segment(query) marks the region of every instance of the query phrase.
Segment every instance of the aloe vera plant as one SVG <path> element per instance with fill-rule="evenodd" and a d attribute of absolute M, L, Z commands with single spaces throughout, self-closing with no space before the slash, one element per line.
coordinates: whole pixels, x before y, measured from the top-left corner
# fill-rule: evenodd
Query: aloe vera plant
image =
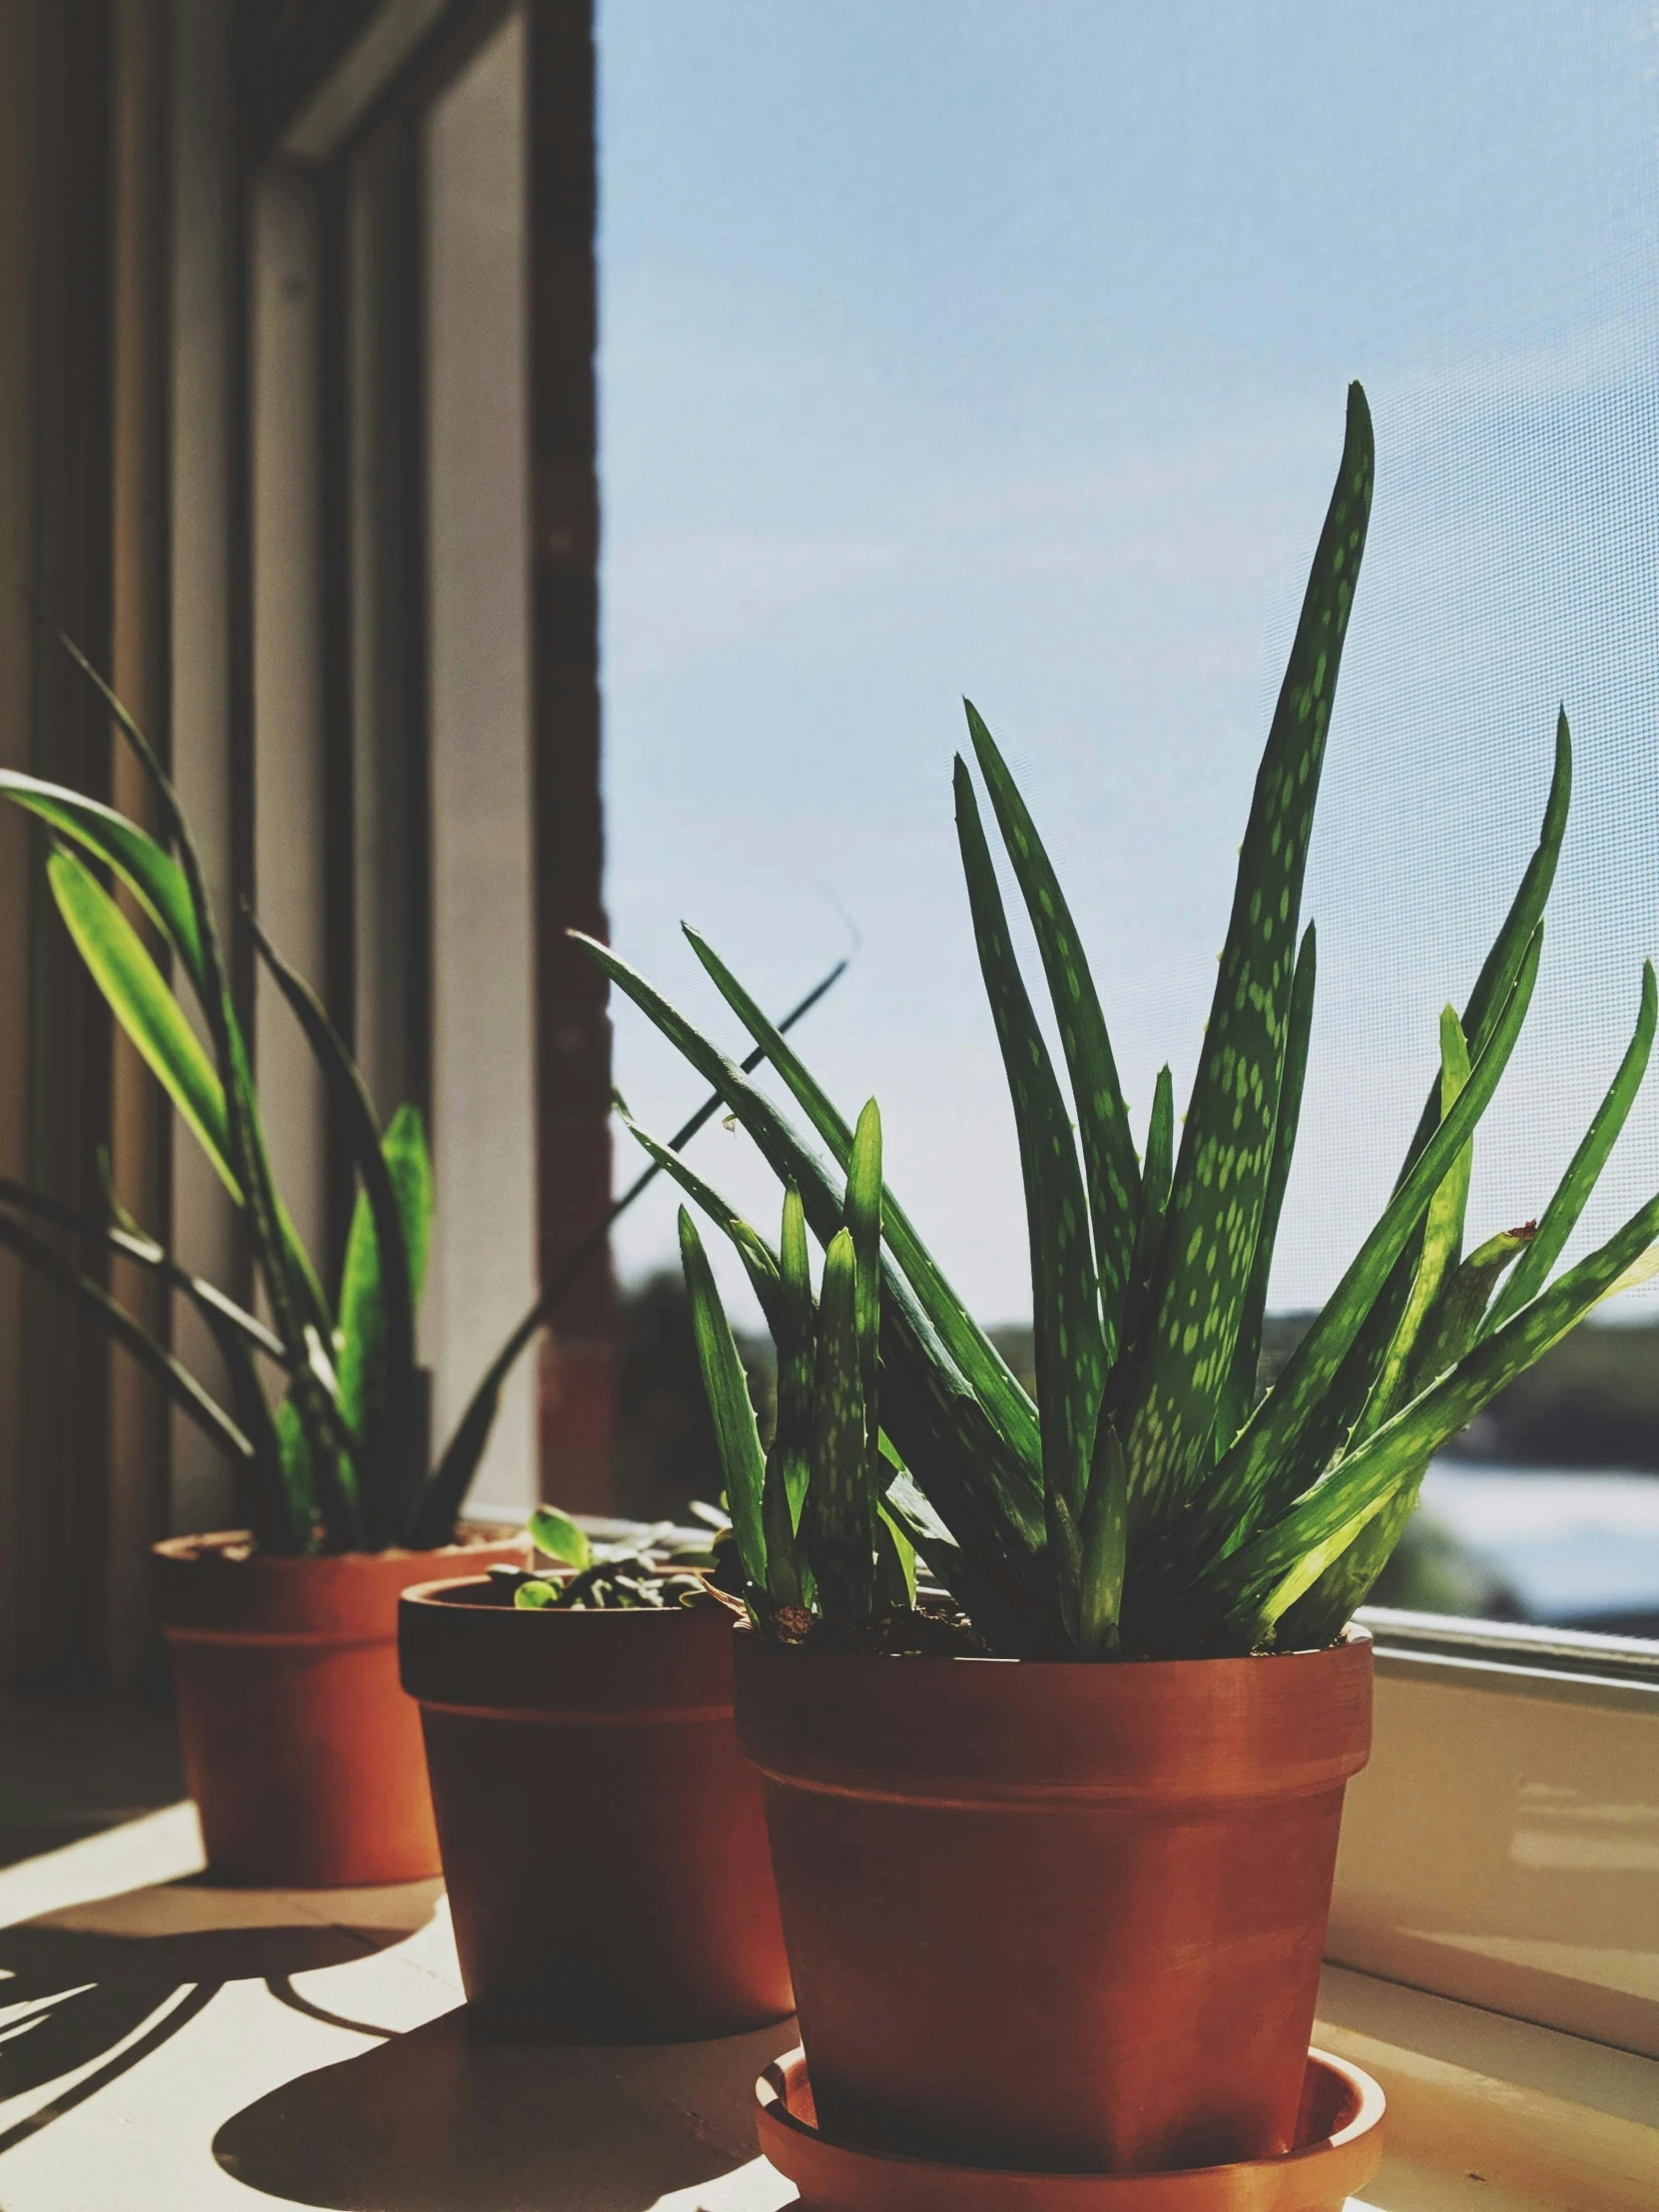
<path fill-rule="evenodd" d="M 238 1470 L 240 1504 L 261 1548 L 278 1553 L 429 1547 L 447 1542 L 486 1446 L 509 1373 L 602 1245 L 611 1225 L 660 1171 L 651 1165 L 570 1251 L 493 1361 L 435 1463 L 429 1451 L 427 1378 L 416 1361 L 416 1324 L 434 1208 L 433 1172 L 419 1111 L 403 1104 L 382 1128 L 362 1079 L 317 998 L 247 913 L 257 950 L 312 1050 L 347 1133 L 358 1189 L 339 1279 L 330 1299 L 276 1187 L 249 1052 L 230 988 L 224 939 L 185 815 L 156 751 L 81 652 L 60 631 L 58 641 L 100 696 L 143 767 L 160 813 L 160 838 L 98 801 L 18 772 L 0 770 L 0 795 L 43 823 L 51 834 L 46 873 L 59 912 L 96 984 L 243 1214 L 271 1317 L 270 1325 L 185 1268 L 111 1200 L 108 1219 L 90 1219 L 26 1185 L 0 1177 L 0 1243 L 90 1310 Z M 222 1402 L 63 1249 L 75 1245 L 117 1252 L 192 1304 L 211 1334 L 229 1378 L 229 1403 Z M 193 996 L 209 1040 L 205 1046 L 167 975 L 105 877 L 125 886 Z M 846 968 L 841 959 L 783 1021 L 786 1029 L 805 1016 Z M 673 1137 L 676 1150 L 716 1113 L 717 1093 Z"/>
<path fill-rule="evenodd" d="M 951 1290 L 890 1191 L 868 1187 L 867 1112 L 857 1134 L 715 950 L 689 930 L 693 950 L 810 1125 L 813 1138 L 645 979 L 606 947 L 584 940 L 594 959 L 718 1092 L 787 1188 L 784 1249 L 775 1255 L 714 1191 L 637 1132 L 739 1251 L 779 1344 L 781 1440 L 785 1374 L 794 1372 L 810 1306 L 803 1224 L 828 1248 L 816 1317 L 818 1394 L 762 1468 L 740 1371 L 690 1222 L 681 1230 L 754 1610 L 762 1627 L 789 1620 L 792 1589 L 817 1621 L 854 1620 L 869 1601 L 876 1509 L 904 1529 L 995 1652 L 1088 1660 L 1305 1648 L 1335 1640 L 1386 1561 L 1434 1450 L 1606 1296 L 1659 1268 L 1659 1196 L 1574 1267 L 1551 1274 L 1629 1113 L 1652 1051 L 1657 1000 L 1652 965 L 1643 965 L 1635 1034 L 1589 1129 L 1539 1218 L 1464 1250 L 1472 1139 L 1520 1034 L 1541 958 L 1544 912 L 1568 817 L 1572 747 L 1563 713 L 1539 840 L 1464 1008 L 1439 1015 L 1437 1070 L 1388 1205 L 1271 1388 L 1258 1388 L 1263 1311 L 1295 1141 L 1313 1017 L 1317 937 L 1301 920 L 1303 879 L 1335 690 L 1368 528 L 1375 465 L 1369 406 L 1352 386 L 1344 450 L 1255 788 L 1205 1042 L 1178 1149 L 1169 1069 L 1159 1076 L 1143 1144 L 1134 1141 L 1098 992 L 1059 880 L 985 722 L 967 706 L 970 753 L 1038 947 L 1063 1068 L 1056 1065 L 1015 955 L 972 768 L 955 760 L 956 822 L 973 931 L 1015 1113 L 1028 1219 L 1035 1342 L 1033 1401 Z M 854 1572 L 846 1548 L 847 1446 L 825 1406 L 864 1389 Z M 846 1281 L 864 1285 L 856 1346 L 879 1345 L 868 1364 L 848 1338 Z M 880 1250 L 855 1264 L 859 1222 Z"/>

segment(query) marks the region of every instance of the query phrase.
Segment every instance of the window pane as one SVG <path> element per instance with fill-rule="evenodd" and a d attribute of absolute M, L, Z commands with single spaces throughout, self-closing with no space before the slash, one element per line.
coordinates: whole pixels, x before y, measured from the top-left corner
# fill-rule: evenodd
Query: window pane
<path fill-rule="evenodd" d="M 434 1430 L 448 1436 L 480 1375 L 535 1296 L 533 1073 L 526 492 L 522 30 L 513 16 L 435 106 L 427 123 L 433 1020 L 433 1124 L 438 1210 L 425 1322 L 435 1377 Z M 523 1361 L 508 1390 L 473 1497 L 481 1503 L 522 1503 L 533 1497 L 532 1360 Z"/>
<path fill-rule="evenodd" d="M 1659 941 L 1659 642 L 1651 518 L 1658 503 L 1653 27 L 1634 0 L 1412 1 L 1277 0 L 1232 15 L 1195 1 L 1142 11 L 1004 0 L 778 11 L 759 0 L 604 0 L 605 615 L 613 913 L 624 950 L 704 1006 L 673 925 L 696 918 L 772 1004 L 787 1004 L 843 943 L 838 900 L 863 931 L 862 959 L 811 1028 L 811 1059 L 846 1106 L 880 1091 L 895 1188 L 972 1305 L 990 1322 L 1030 1314 L 1014 1133 L 959 890 L 947 777 L 965 689 L 999 735 L 1054 850 L 1090 946 L 1139 1124 L 1163 1058 L 1190 1083 L 1252 780 L 1340 441 L 1345 380 L 1363 376 L 1378 420 L 1379 500 L 1334 733 L 1306 910 L 1320 922 L 1321 1001 L 1301 1147 L 1273 1293 L 1284 1316 L 1325 1297 L 1382 1204 L 1433 1072 L 1438 1007 L 1464 998 L 1532 844 L 1563 699 L 1579 745 L 1575 812 L 1529 1034 L 1477 1145 L 1470 1241 L 1541 1213 L 1635 1022 L 1641 956 Z M 1578 1620 L 1659 1620 L 1659 1372 L 1649 1294 L 1535 1383 L 1429 1478 L 1442 1556 L 1395 1596 Z M 1567 1257 L 1576 1257 L 1659 1184 L 1659 1078 L 1653 1084 Z M 618 1083 L 659 1130 L 677 1122 L 696 1086 L 623 1015 Z M 619 1257 L 636 1274 L 671 1258 L 668 1195 L 629 1220 Z M 771 1180 L 716 1130 L 704 1169 L 770 1216 Z"/>

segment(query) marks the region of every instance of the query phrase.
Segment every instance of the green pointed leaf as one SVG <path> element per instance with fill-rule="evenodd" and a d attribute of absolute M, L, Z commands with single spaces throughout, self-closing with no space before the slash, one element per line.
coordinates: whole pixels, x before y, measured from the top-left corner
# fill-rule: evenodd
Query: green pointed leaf
<path fill-rule="evenodd" d="M 1167 1063 L 1156 1078 L 1145 1156 L 1141 1173 L 1141 1210 L 1125 1324 L 1124 1349 L 1110 1382 L 1111 1400 L 1121 1411 L 1132 1368 L 1130 1356 L 1140 1345 L 1144 1335 L 1149 1291 L 1157 1270 L 1174 1160 L 1174 1116 L 1172 1076 Z"/>
<path fill-rule="evenodd" d="M 970 701 L 964 703 L 973 748 L 1036 938 L 1069 1073 L 1086 1176 L 1108 1366 L 1120 1350 L 1140 1215 L 1140 1172 L 1107 1027 L 1080 938 L 1046 850 L 988 729 Z"/>
<path fill-rule="evenodd" d="M 586 1532 L 571 1518 L 556 1508 L 545 1504 L 533 1510 L 528 1523 L 528 1532 L 537 1551 L 579 1571 L 585 1570 L 592 1562 L 592 1548 Z"/>
<path fill-rule="evenodd" d="M 1256 1402 L 1263 1326 L 1277 1235 L 1296 1144 L 1311 1034 L 1317 975 L 1317 939 L 1315 926 L 1311 921 L 1304 933 L 1294 976 L 1283 1069 L 1281 1074 L 1267 1192 L 1227 1389 L 1224 1394 L 1216 1439 L 1218 1454 L 1230 1446 Z"/>
<path fill-rule="evenodd" d="M 776 1604 L 798 1606 L 806 1602 L 806 1589 L 796 1538 L 809 1482 L 813 1428 L 816 1354 L 814 1302 L 806 1221 L 799 1190 L 791 1183 L 785 1195 L 773 1332 L 777 1358 L 777 1407 L 774 1439 L 765 1474 L 764 1516 L 769 1572 L 769 1594 Z"/>
<path fill-rule="evenodd" d="M 1024 1184 L 1030 1251 L 1036 1376 L 1046 1498 L 1063 1497 L 1074 1527 L 1079 1522 L 1106 1371 L 1098 1288 L 1088 1234 L 1088 1214 L 1075 1140 L 1050 1057 L 1021 979 L 968 772 L 959 756 L 955 768 L 957 830 L 979 956 L 1014 1110 Z"/>
<path fill-rule="evenodd" d="M 872 1097 L 860 1112 L 847 1170 L 844 1222 L 852 1240 L 855 1263 L 855 1317 L 866 1423 L 872 1451 L 879 1424 L 877 1385 L 879 1341 L 882 1160 L 881 1124 L 877 1104 Z"/>
<path fill-rule="evenodd" d="M 396 1140 L 383 1136 L 362 1078 L 311 988 L 278 954 L 254 916 L 249 916 L 257 947 L 313 1054 L 341 1120 L 362 1190 L 348 1234 L 339 1319 L 341 1410 L 356 1444 L 368 1543 L 375 1549 L 398 1539 L 427 1471 L 417 1458 L 414 1315 L 429 1236 L 432 1196 L 431 1169 L 420 1118 L 413 1106 L 400 1109 Z"/>
<path fill-rule="evenodd" d="M 1233 1554 L 1209 1567 L 1200 1579 L 1204 1593 L 1225 1611 L 1233 1634 L 1254 1644 L 1269 1632 L 1301 1590 L 1285 1595 L 1287 1583 L 1317 1551 L 1345 1535 L 1350 1543 L 1369 1519 L 1506 1384 L 1577 1325 L 1629 1265 L 1659 1234 L 1659 1202 L 1656 1195 L 1604 1244 L 1468 1352 L 1457 1365 L 1404 1406 L 1352 1453 L 1335 1464 Z M 1459 1107 L 1480 1077 L 1477 1062 Z"/>
<path fill-rule="evenodd" d="M 402 1525 L 428 1472 L 418 1456 L 421 1441 L 413 1330 L 425 1277 L 434 1207 L 433 1172 L 421 1115 L 412 1104 L 397 1108 L 377 1150 L 385 1180 L 379 1204 L 389 1199 L 397 1226 L 391 1254 L 391 1267 L 402 1269 L 403 1295 L 395 1297 L 381 1257 L 387 1248 L 378 1228 L 376 1206 L 365 1181 L 353 1207 L 340 1279 L 338 1341 L 338 1383 L 341 1408 L 361 1446 L 369 1483 L 384 1486 L 375 1505 L 376 1534 Z"/>
<path fill-rule="evenodd" d="M 40 1275 L 93 1314 L 110 1337 L 124 1349 L 208 1437 L 237 1461 L 249 1461 L 255 1452 L 251 1439 L 184 1367 L 150 1333 L 98 1283 L 78 1271 L 20 1223 L 0 1211 L 0 1247 L 13 1251 Z"/>
<path fill-rule="evenodd" d="M 200 942 L 186 878 L 178 863 L 143 830 L 112 809 L 72 791 L 12 770 L 0 770 L 0 798 L 8 799 L 50 825 L 62 836 L 73 839 L 114 871 L 126 884 L 183 961 L 200 999 L 206 989 Z"/>
<path fill-rule="evenodd" d="M 1387 1418 L 1402 1400 L 1414 1349 L 1458 1262 L 1472 1170 L 1472 1143 L 1464 1144 L 1429 1201 L 1425 1217 L 1420 1250 L 1412 1286 L 1376 1382 L 1351 1439 L 1351 1449 Z M 1448 1114 L 1467 1082 L 1470 1065 L 1464 1034 L 1454 1009 L 1447 1004 L 1441 1015 L 1441 1115 Z"/>
<path fill-rule="evenodd" d="M 681 1253 L 703 1378 L 720 1448 L 735 1539 L 748 1582 L 758 1591 L 768 1588 L 763 1509 L 765 1466 L 754 1409 L 743 1365 L 703 1247 L 690 1214 L 682 1206 L 678 1216 Z"/>
<path fill-rule="evenodd" d="M 932 1259 L 889 1188 L 882 1192 L 882 1228 L 886 1247 L 956 1369 L 973 1389 L 985 1413 L 1028 1472 L 1034 1489 L 1041 1458 L 1035 1407 L 979 1325 L 974 1322 Z M 688 926 L 684 933 L 718 989 L 773 1065 L 838 1166 L 845 1170 L 850 1161 L 852 1132 L 784 1036 L 699 933 Z"/>
<path fill-rule="evenodd" d="M 737 1212 L 736 1208 L 672 1150 L 649 1133 L 619 1106 L 617 1110 L 626 1128 L 662 1171 L 669 1175 L 731 1241 L 743 1264 L 770 1326 L 777 1331 L 779 1260 L 752 1225 Z"/>
<path fill-rule="evenodd" d="M 1411 1354 L 1406 1385 L 1396 1403 L 1414 1395 L 1462 1358 L 1482 1333 L 1489 1301 L 1504 1272 L 1526 1251 L 1533 1235 L 1530 1226 L 1492 1236 L 1452 1272 Z"/>
<path fill-rule="evenodd" d="M 875 1530 L 875 1579 L 877 1600 L 881 1604 L 906 1610 L 914 1608 L 916 1581 L 916 1555 L 914 1545 L 885 1503 L 878 1503 Z"/>
<path fill-rule="evenodd" d="M 1016 1456 L 939 1340 L 908 1281 L 891 1260 L 892 1223 L 890 1193 L 884 1196 L 883 1311 L 884 1422 L 913 1474 L 939 1510 L 996 1600 L 1008 1650 L 1021 1653 L 1052 1649 L 1053 1634 L 1046 1612 L 1048 1576 L 1040 1495 L 1025 1461 Z M 569 934 L 722 1096 L 782 1181 L 798 1183 L 810 1226 L 825 1242 L 836 1234 L 845 1186 L 800 1138 L 776 1104 L 611 948 L 574 930 Z"/>
<path fill-rule="evenodd" d="M 856 1314 L 856 1258 L 851 1234 L 843 1228 L 832 1238 L 827 1251 L 821 1292 L 811 1472 L 803 1509 L 802 1535 L 826 1618 L 867 1621 L 873 1607 L 875 1498 L 871 1476 Z"/>
<path fill-rule="evenodd" d="M 1199 1482 L 1212 1463 L 1219 1401 L 1231 1371 L 1269 1187 L 1280 1074 L 1285 1058 L 1304 869 L 1335 688 L 1369 518 L 1374 466 L 1370 411 L 1359 385 L 1351 386 L 1345 448 L 1255 791 L 1240 860 L 1232 915 L 1175 1176 L 1152 1304 L 1153 1329 L 1139 1402 L 1126 1442 L 1134 1488 L 1166 1514 Z"/>
<path fill-rule="evenodd" d="M 1093 1457 L 1081 1531 L 1081 1557 L 1078 1645 L 1084 1657 L 1109 1657 L 1118 1647 L 1118 1630 L 1128 1552 L 1129 1504 L 1127 1461 L 1109 1414 L 1103 1411 Z"/>
<path fill-rule="evenodd" d="M 132 923 L 84 863 L 60 844 L 48 857 L 47 873 L 56 904 L 86 966 L 126 1034 L 159 1081 L 235 1201 L 240 1205 L 244 1196 L 230 1165 L 224 1092 L 207 1053 Z"/>
<path fill-rule="evenodd" d="M 1336 1380 L 1389 1274 L 1494 1093 L 1525 1018 L 1541 954 L 1541 930 L 1536 933 L 1501 1016 L 1453 1104 L 1395 1192 L 1382 1216 L 1237 1442 L 1216 1467 L 1204 1497 L 1205 1526 L 1213 1531 L 1228 1530 L 1233 1541 L 1258 1515 L 1270 1515 L 1306 1484 L 1310 1468 L 1302 1453 L 1303 1432 Z"/>
<path fill-rule="evenodd" d="M 1634 1104 L 1649 1064 L 1659 1009 L 1652 961 L 1643 961 L 1639 1013 L 1633 1038 L 1611 1083 L 1544 1214 L 1526 1252 L 1493 1305 L 1489 1326 L 1497 1327 L 1540 1291 L 1579 1219 Z"/>

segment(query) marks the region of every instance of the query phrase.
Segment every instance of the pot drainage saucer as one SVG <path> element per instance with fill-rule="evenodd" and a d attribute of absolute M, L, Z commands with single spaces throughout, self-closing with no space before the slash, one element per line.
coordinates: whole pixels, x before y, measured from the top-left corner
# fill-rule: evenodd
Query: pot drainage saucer
<path fill-rule="evenodd" d="M 756 2083 L 760 2145 L 767 2158 L 800 2192 L 802 2212 L 1337 2212 L 1373 2176 L 1381 2160 L 1384 2099 L 1381 2087 L 1359 2067 L 1311 2050 L 1303 2104 L 1305 2141 L 1283 2156 L 1200 2168 L 1125 2175 L 1038 2173 L 949 2165 L 854 2146 L 822 2133 L 818 2125 L 803 2051 L 799 2047 L 772 2064 Z"/>

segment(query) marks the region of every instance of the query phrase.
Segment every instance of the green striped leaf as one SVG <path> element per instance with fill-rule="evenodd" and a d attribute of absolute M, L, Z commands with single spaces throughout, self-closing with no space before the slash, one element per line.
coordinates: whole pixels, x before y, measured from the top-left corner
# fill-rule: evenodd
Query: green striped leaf
<path fill-rule="evenodd" d="M 1129 1535 L 1128 1471 L 1124 1452 L 1109 1414 L 1103 1411 L 1096 1441 L 1082 1523 L 1078 1647 L 1085 1658 L 1109 1657 L 1117 1650 Z"/>
<path fill-rule="evenodd" d="M 805 1213 L 798 1188 L 792 1183 L 786 1188 L 780 1246 L 780 1267 L 773 1329 L 777 1359 L 777 1407 L 774 1439 L 765 1474 L 764 1513 L 769 1569 L 769 1594 L 777 1605 L 802 1605 L 808 1598 L 796 1537 L 809 1483 L 814 1414 L 815 1365 L 815 1311 Z"/>
<path fill-rule="evenodd" d="M 1223 1398 L 1216 1438 L 1218 1455 L 1230 1446 L 1255 1404 L 1264 1320 L 1278 1230 L 1296 1144 L 1310 1043 L 1317 978 L 1317 937 L 1312 921 L 1304 932 L 1293 981 L 1286 1047 L 1275 1119 L 1272 1158 L 1264 1207 L 1228 1386 Z"/>
<path fill-rule="evenodd" d="M 1105 1362 L 1097 1283 L 1089 1241 L 1087 1208 L 1074 1136 L 1050 1056 L 1021 979 L 967 768 L 959 756 L 955 764 L 957 831 L 981 969 L 995 1024 L 1018 1134 L 1030 1245 L 1035 1361 L 1046 1500 L 1063 1499 L 1074 1529 L 1081 1520 L 1089 1459 L 1104 1387 Z"/>
<path fill-rule="evenodd" d="M 1472 1142 L 1461 1148 L 1429 1201 L 1413 1283 L 1376 1382 L 1351 1438 L 1351 1449 L 1388 1417 L 1401 1400 L 1412 1353 L 1459 1259 L 1472 1167 Z M 1455 1010 L 1448 1004 L 1441 1012 L 1441 1115 L 1448 1115 L 1468 1080 L 1470 1065 L 1466 1041 Z"/>
<path fill-rule="evenodd" d="M 643 1128 L 619 1105 L 616 1110 L 625 1127 L 658 1166 L 675 1181 L 732 1243 L 741 1260 L 770 1327 L 777 1333 L 778 1321 L 780 1259 L 736 1208 L 674 1151 Z"/>
<path fill-rule="evenodd" d="M 1230 1557 L 1214 1564 L 1200 1578 L 1201 1591 L 1225 1612 L 1234 1637 L 1250 1645 L 1267 1635 L 1302 1590 L 1290 1587 L 1309 1559 L 1349 1530 L 1348 1542 L 1445 1440 L 1462 1428 L 1507 1382 L 1530 1366 L 1584 1317 L 1632 1262 L 1659 1234 L 1659 1199 L 1656 1195 L 1605 1243 L 1468 1352 L 1458 1364 L 1391 1417 L 1353 1453 L 1341 1460 Z"/>
<path fill-rule="evenodd" d="M 872 1451 L 879 1426 L 877 1380 L 879 1349 L 882 1160 L 881 1121 L 874 1098 L 867 1101 L 859 1116 L 847 1169 L 844 1221 L 852 1240 L 855 1263 L 855 1316 L 866 1422 Z"/>
<path fill-rule="evenodd" d="M 1107 1027 L 1080 938 L 1054 869 L 1023 801 L 988 730 L 971 702 L 964 702 L 972 745 L 1037 942 L 1069 1074 L 1086 1176 L 1100 1297 L 1106 1363 L 1111 1364 L 1121 1345 L 1140 1216 L 1140 1172 Z"/>
<path fill-rule="evenodd" d="M 803 1509 L 802 1534 L 826 1617 L 862 1622 L 869 1618 L 874 1602 L 875 1497 L 872 1485 L 856 1314 L 856 1258 L 851 1234 L 843 1228 L 832 1238 L 827 1251 L 821 1288 L 811 1472 Z"/>
<path fill-rule="evenodd" d="M 1258 779 L 1240 859 L 1233 911 L 1176 1171 L 1152 1304 L 1153 1332 L 1136 1414 L 1126 1440 L 1133 1484 L 1163 1512 L 1177 1505 L 1212 1464 L 1218 1404 L 1230 1374 L 1268 1191 L 1280 1073 L 1285 1056 L 1304 869 L 1335 688 L 1369 519 L 1374 467 L 1370 413 L 1359 385 L 1351 387 L 1345 448 Z"/>
<path fill-rule="evenodd" d="M 1131 1366 L 1128 1355 L 1139 1347 L 1144 1335 L 1149 1292 L 1157 1270 L 1174 1162 L 1174 1115 L 1172 1075 L 1167 1064 L 1160 1069 L 1156 1079 L 1141 1177 L 1142 1202 L 1129 1299 L 1126 1307 L 1124 1351 L 1110 1383 L 1111 1402 L 1121 1411 L 1126 1401 Z"/>
<path fill-rule="evenodd" d="M 1270 1515 L 1305 1483 L 1310 1468 L 1301 1453 L 1302 1432 L 1332 1384 L 1398 1258 L 1495 1091 L 1525 1017 L 1541 956 L 1542 930 L 1536 932 L 1502 1014 L 1452 1106 L 1408 1172 L 1365 1244 L 1239 1439 L 1216 1468 L 1204 1500 L 1205 1526 L 1213 1532 L 1225 1528 L 1232 1543 L 1257 1516 Z"/>
<path fill-rule="evenodd" d="M 1041 1460 L 1035 1407 L 979 1325 L 973 1321 L 921 1242 L 889 1188 L 882 1195 L 882 1227 L 886 1247 L 948 1355 L 1010 1449 L 1027 1469 L 1034 1492 Z M 846 1169 L 850 1159 L 852 1131 L 778 1028 L 699 933 L 687 925 L 684 934 L 719 990 L 771 1063 L 839 1167 Z"/>
<path fill-rule="evenodd" d="M 1659 1004 L 1652 961 L 1643 961 L 1638 1018 L 1632 1040 L 1613 1079 L 1513 1275 L 1495 1300 L 1488 1327 L 1497 1327 L 1540 1291 L 1579 1219 L 1632 1108 L 1644 1078 L 1652 1050 Z"/>
<path fill-rule="evenodd" d="M 746 1577 L 755 1590 L 767 1589 L 767 1561 L 763 1520 L 764 1458 L 747 1379 L 706 1254 L 690 1214 L 682 1206 L 678 1215 L 680 1247 L 702 1373 L 720 1449 L 734 1538 Z"/>
<path fill-rule="evenodd" d="M 1040 1495 L 1024 1461 L 1016 1456 L 945 1349 L 904 1276 L 891 1262 L 891 1214 L 884 1219 L 886 1249 L 882 1262 L 885 1425 L 919 1484 L 932 1499 L 988 1588 L 994 1588 L 1010 1651 L 1049 1649 L 1050 1629 L 1045 1613 L 1047 1575 Z M 611 948 L 574 930 L 569 934 L 721 1095 L 782 1182 L 796 1181 L 814 1233 L 828 1243 L 839 1225 L 845 1186 L 800 1138 L 776 1104 Z"/>

